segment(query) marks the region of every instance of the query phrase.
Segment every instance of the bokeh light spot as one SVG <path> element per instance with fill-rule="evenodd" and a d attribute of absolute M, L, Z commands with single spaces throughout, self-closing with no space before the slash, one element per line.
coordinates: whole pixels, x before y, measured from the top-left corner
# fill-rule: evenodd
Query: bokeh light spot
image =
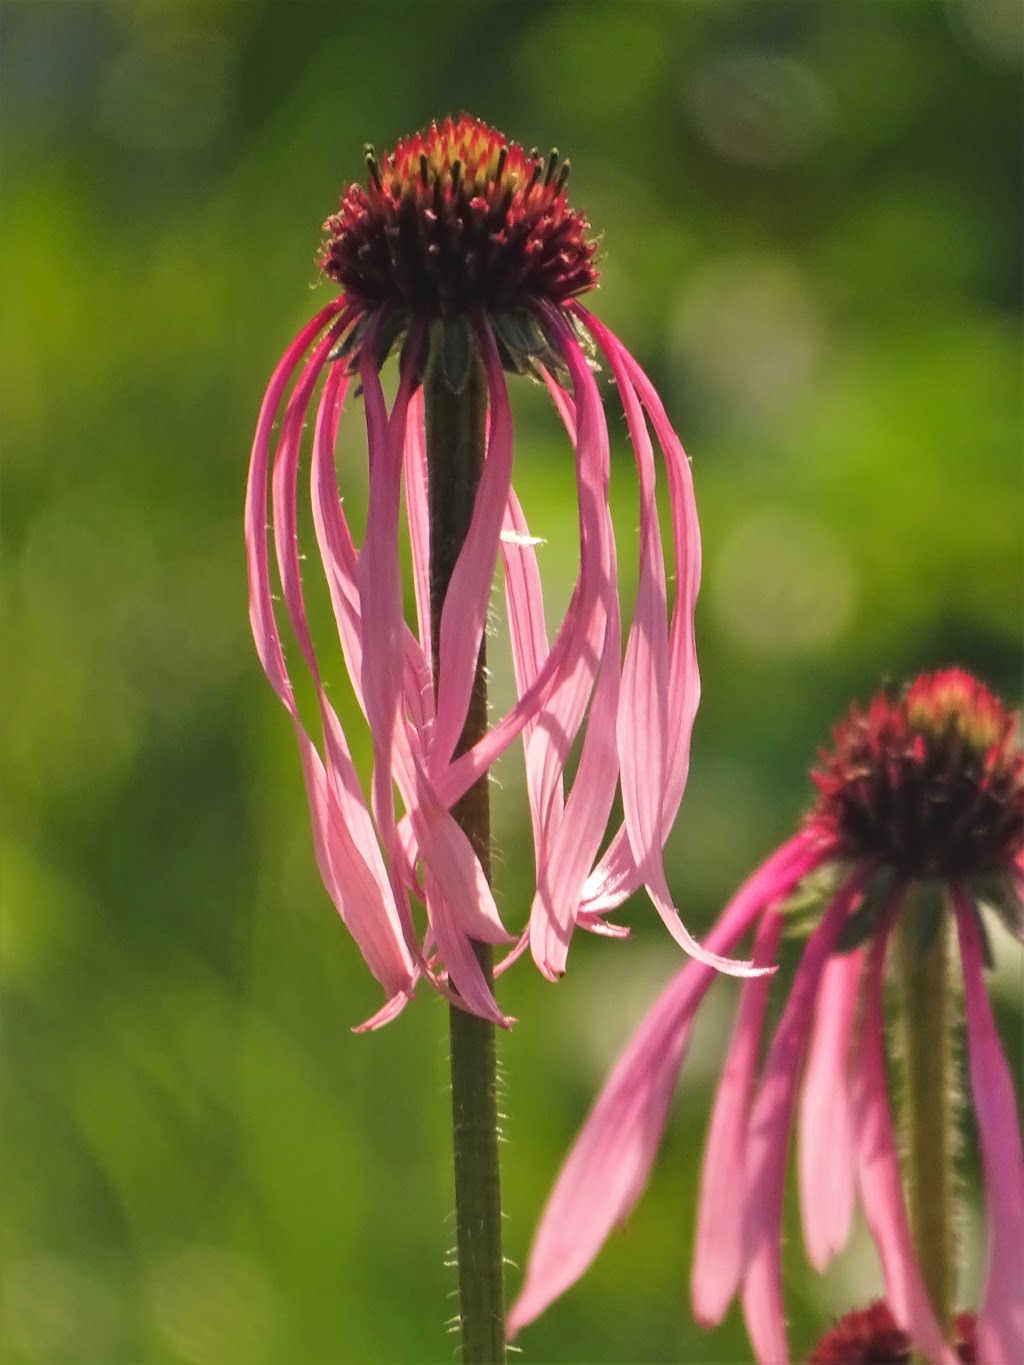
<path fill-rule="evenodd" d="M 149 1298 L 154 1322 L 161 1334 L 185 1361 L 198 1365 L 257 1365 L 271 1357 L 278 1336 L 279 1316 L 275 1292 L 264 1274 L 251 1260 L 225 1250 L 196 1245 L 176 1253 L 159 1264 L 152 1278 Z"/>
<path fill-rule="evenodd" d="M 697 73 L 690 90 L 690 106 L 697 126 L 709 146 L 722 157 L 770 170 L 802 159 L 819 143 L 830 121 L 829 93 L 808 66 L 788 56 L 761 50 L 735 51 L 716 56 Z"/>
<path fill-rule="evenodd" d="M 739 525 L 712 566 L 711 591 L 713 610 L 722 629 L 741 645 L 758 653 L 783 655 L 821 650 L 838 639 L 849 621 L 855 598 L 854 573 L 847 554 L 825 527 L 784 509 L 759 512 Z"/>
<path fill-rule="evenodd" d="M 795 266 L 778 257 L 745 255 L 720 259 L 695 272 L 681 297 L 676 316 L 672 345 L 675 361 L 693 377 L 695 389 L 718 402 L 731 416 L 757 420 L 776 412 L 784 403 L 802 395 L 817 371 L 826 338 L 825 325 L 806 279 Z"/>
<path fill-rule="evenodd" d="M 234 94 L 233 49 L 223 36 L 200 28 L 181 26 L 142 34 L 109 69 L 99 92 L 98 121 L 105 132 L 122 145 L 138 150 L 167 153 L 200 145 L 215 135 L 224 123 Z"/>
<path fill-rule="evenodd" d="M 4 1347 L 30 1360 L 56 1365 L 60 1362 L 73 1362 L 77 1365 L 99 1365 L 119 1357 L 122 1334 L 120 1310 L 114 1293 L 99 1275 L 70 1261 L 48 1254 L 19 1258 L 8 1263 L 3 1279 L 2 1314 Z"/>

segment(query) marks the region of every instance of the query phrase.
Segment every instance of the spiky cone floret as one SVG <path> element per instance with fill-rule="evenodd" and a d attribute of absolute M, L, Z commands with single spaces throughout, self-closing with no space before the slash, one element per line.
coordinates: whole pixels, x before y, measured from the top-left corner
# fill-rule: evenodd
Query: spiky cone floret
<path fill-rule="evenodd" d="M 729 955 L 752 930 L 754 964 L 771 964 L 784 929 L 803 922 L 812 899 L 817 908 L 774 1033 L 762 1058 L 762 1035 L 773 979 L 746 981 L 706 1140 L 691 1288 L 694 1315 L 703 1325 L 717 1324 L 739 1292 L 756 1359 L 774 1365 L 788 1360 L 781 1273 L 781 1224 L 786 1161 L 793 1119 L 797 1117 L 799 1189 L 805 1248 L 818 1272 L 845 1243 L 858 1200 L 876 1245 L 892 1316 L 915 1350 L 937 1365 L 956 1365 L 956 1355 L 936 1320 L 911 1236 L 888 1089 L 883 1004 L 887 954 L 895 929 L 926 875 L 939 881 L 959 946 L 970 1088 L 981 1155 L 987 1218 L 987 1267 L 977 1317 L 977 1358 L 989 1365 L 1011 1365 L 1024 1359 L 1024 1162 L 1012 1079 L 996 1031 L 984 981 L 986 953 L 983 910 L 992 905 L 1021 938 L 1020 904 L 1024 889 L 1024 768 L 1014 742 L 1015 719 L 983 685 L 958 669 L 920 677 L 900 698 L 884 694 L 864 713 L 854 710 L 818 770 L 819 799 L 801 831 L 772 855 L 736 894 L 705 941 L 706 948 Z M 522 1290 L 509 1315 L 511 1335 L 532 1320 L 586 1271 L 613 1227 L 627 1216 L 647 1183 L 689 1041 L 693 1017 L 715 974 L 701 962 L 689 962 L 671 981 L 624 1050 L 562 1167 L 536 1233 Z M 946 864 L 938 854 L 951 829 L 960 829 L 954 862 Z M 979 823 L 972 832 L 945 803 L 953 798 Z M 895 812 L 899 840 L 884 832 L 883 811 Z M 914 791 L 915 814 L 899 797 Z"/>
<path fill-rule="evenodd" d="M 323 270 L 345 290 L 303 328 L 275 370 L 263 403 L 252 452 L 246 508 L 251 623 L 261 663 L 296 726 L 318 860 L 325 886 L 388 999 L 370 1027 L 394 1017 L 422 978 L 480 1016 L 507 1023 L 479 969 L 471 943 L 511 943 L 478 860 L 451 808 L 515 741 L 522 741 L 535 850 L 536 886 L 528 925 L 504 964 L 529 947 L 541 973 L 553 980 L 563 973 L 574 927 L 621 936 L 604 916 L 645 886 L 675 940 L 704 961 L 742 974 L 748 967 L 706 953 L 682 925 L 668 890 L 661 853 L 682 797 L 699 686 L 692 621 L 700 574 L 699 531 L 689 463 L 653 386 L 625 347 L 575 296 L 596 281 L 585 221 L 565 201 L 565 166 L 528 155 L 475 120 L 461 119 L 405 140 L 392 156 L 369 156 L 369 184 L 346 191 L 322 255 Z M 579 510 L 579 569 L 568 609 L 552 641 L 546 631 L 539 548 L 512 485 L 514 437 L 505 370 L 531 367 L 546 384 L 573 451 Z M 486 453 L 469 528 L 437 623 L 431 623 L 429 526 L 422 376 L 432 346 L 453 393 L 481 365 L 488 406 Z M 298 473 L 311 408 L 311 492 L 315 542 L 306 557 L 325 573 L 347 671 L 373 743 L 374 768 L 366 794 L 341 719 L 330 701 L 312 637 L 300 577 Z M 615 542 L 609 507 L 609 434 L 593 364 L 594 355 L 607 367 L 625 413 L 641 500 L 637 607 L 623 646 Z M 500 555 L 518 699 L 468 752 L 458 753 Z M 361 387 L 369 456 L 369 501 L 363 544 L 357 547 L 339 495 L 337 428 L 356 379 Z M 268 477 L 272 487 L 270 536 L 284 613 L 316 693 L 322 744 L 315 743 L 300 714 L 284 656 L 268 542 Z M 671 603 L 656 502 L 657 456 L 667 483 L 675 590 Z M 389 408 L 377 371 L 396 338 L 400 341 L 399 382 Z M 399 552 L 403 501 L 412 569 L 412 601 L 404 601 Z M 601 853 L 617 787 L 624 818 Z M 575 740 L 582 744 L 574 781 L 565 772 Z M 426 930 L 418 931 L 417 902 L 426 906 Z"/>
<path fill-rule="evenodd" d="M 446 317 L 483 311 L 491 315 L 530 307 L 543 300 L 557 307 L 594 287 L 597 277 L 593 261 L 595 249 L 585 217 L 571 208 L 565 191 L 570 166 L 553 151 L 545 158 L 527 152 L 478 120 L 462 117 L 400 141 L 393 153 L 378 157 L 371 146 L 366 149 L 368 184 L 350 186 L 324 229 L 330 235 L 321 252 L 322 269 L 365 314 L 394 309 L 412 317 Z"/>

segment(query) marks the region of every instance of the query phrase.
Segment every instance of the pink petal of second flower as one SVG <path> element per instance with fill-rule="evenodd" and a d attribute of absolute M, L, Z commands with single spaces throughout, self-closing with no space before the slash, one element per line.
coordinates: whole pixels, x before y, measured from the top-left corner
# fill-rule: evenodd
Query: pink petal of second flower
<path fill-rule="evenodd" d="M 988 1264 L 982 1300 L 977 1318 L 978 1359 L 986 1365 L 1017 1365 L 1024 1360 L 1024 1157 L 1012 1081 L 994 1023 L 984 981 L 982 949 L 970 897 L 964 888 L 958 888 L 956 917 L 963 971 L 970 1079 L 978 1130 L 984 1176 L 988 1225 Z"/>
<path fill-rule="evenodd" d="M 675 1081 L 685 1053 L 692 1016 L 716 974 L 708 965 L 691 959 L 665 989 L 620 1058 L 564 1164 L 541 1219 L 529 1259 L 524 1286 L 508 1317 L 510 1338 L 583 1275 L 616 1223 L 629 1213 L 646 1183 L 665 1122 Z M 789 892 L 798 880 L 821 862 L 821 854 L 801 833 L 778 849 L 735 895 L 708 936 L 707 945 L 713 952 L 728 953 L 767 906 Z"/>
<path fill-rule="evenodd" d="M 691 1293 L 695 1319 L 705 1327 L 721 1321 L 738 1287 L 742 1271 L 745 1159 L 748 1120 L 770 979 L 763 977 L 745 983 L 731 1045 L 719 1084 L 707 1138 L 701 1182 L 692 1274 Z M 783 926 L 782 916 L 768 912 L 759 928 L 753 951 L 753 962 L 759 966 L 771 963 Z"/>
<path fill-rule="evenodd" d="M 855 1170 L 848 1082 L 851 1042 L 856 1015 L 863 950 L 832 958 L 826 967 L 819 992 L 798 1117 L 798 1157 L 800 1198 L 805 1243 L 812 1266 L 821 1274 L 832 1256 L 847 1242 L 855 1198 Z"/>
<path fill-rule="evenodd" d="M 866 874 L 859 867 L 850 874 L 808 940 L 765 1064 L 764 1075 L 750 1118 L 746 1169 L 744 1242 L 746 1262 L 742 1300 L 749 1335 L 758 1360 L 765 1365 L 779 1365 L 788 1358 L 781 1278 L 781 1222 L 786 1158 L 794 1098 L 812 1012 L 823 970 L 853 901 L 858 894 Z"/>

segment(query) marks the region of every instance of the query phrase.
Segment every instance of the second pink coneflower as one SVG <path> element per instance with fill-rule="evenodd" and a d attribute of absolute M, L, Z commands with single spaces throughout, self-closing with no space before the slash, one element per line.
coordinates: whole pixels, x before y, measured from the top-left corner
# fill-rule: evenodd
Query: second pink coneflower
<path fill-rule="evenodd" d="M 707 939 L 708 948 L 727 954 L 753 929 L 755 964 L 769 964 L 786 929 L 807 935 L 803 953 L 763 1061 L 760 1042 L 770 993 L 782 987 L 778 977 L 746 982 L 710 1125 L 701 1187 L 692 1282 L 693 1314 L 705 1326 L 719 1322 L 738 1292 L 757 1361 L 777 1365 L 789 1359 L 782 1290 L 781 1229 L 784 1178 L 791 1127 L 797 1114 L 800 1199 L 807 1256 L 819 1271 L 845 1243 L 858 1196 L 881 1260 L 888 1306 L 846 1325 L 820 1347 L 819 1360 L 857 1360 L 857 1337 L 891 1331 L 892 1351 L 919 1352 L 936 1365 L 956 1365 L 958 1335 L 985 1365 L 1018 1365 L 1024 1358 L 1024 1163 L 1012 1078 L 995 1028 L 983 973 L 989 953 L 983 907 L 1000 916 L 1013 935 L 1024 941 L 1024 755 L 1014 746 L 1015 719 L 981 683 L 957 669 L 920 677 L 900 698 L 884 694 L 840 725 L 815 777 L 820 794 L 803 830 L 778 850 L 738 892 Z M 698 1007 L 715 974 L 702 963 L 690 962 L 664 991 L 619 1060 L 561 1171 L 536 1235 L 522 1292 L 509 1317 L 511 1333 L 530 1321 L 583 1274 L 615 1224 L 627 1215 L 647 1183 Z M 988 1246 L 985 1282 L 975 1321 L 955 1318 L 955 1232 L 956 1087 L 951 1072 L 960 988 L 949 963 L 952 938 L 959 946 L 968 1069 L 985 1188 Z M 905 1155 L 901 1162 L 890 1098 L 882 998 L 888 963 L 898 988 L 904 1104 L 898 1116 Z M 804 918 L 809 900 L 818 909 L 808 933 Z"/>

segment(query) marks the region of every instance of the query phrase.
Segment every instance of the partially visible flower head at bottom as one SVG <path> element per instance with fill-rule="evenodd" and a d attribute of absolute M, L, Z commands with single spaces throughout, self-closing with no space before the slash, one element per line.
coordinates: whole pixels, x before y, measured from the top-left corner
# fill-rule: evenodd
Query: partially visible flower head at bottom
<path fill-rule="evenodd" d="M 370 1027 L 394 1017 L 424 979 L 468 1011 L 507 1024 L 471 945 L 511 943 L 480 862 L 451 809 L 512 745 L 521 741 L 537 874 L 527 930 L 505 962 L 527 947 L 546 978 L 563 974 L 574 928 L 621 936 L 605 916 L 644 886 L 674 938 L 688 951 L 725 970 L 748 970 L 704 951 L 682 925 L 668 889 L 661 854 L 684 793 L 699 683 L 692 622 L 700 575 L 699 531 L 689 463 L 651 383 L 620 340 L 577 300 L 597 279 L 587 221 L 567 204 L 567 162 L 525 151 L 475 119 L 463 117 L 406 139 L 388 156 L 367 150 L 368 183 L 349 187 L 328 223 L 321 268 L 343 291 L 307 324 L 285 351 L 265 394 L 252 451 L 245 516 L 252 630 L 263 669 L 294 722 L 306 784 L 317 860 L 325 886 L 388 999 Z M 548 636 L 538 543 L 512 485 L 514 435 L 506 372 L 527 374 L 545 383 L 565 433 L 578 494 L 579 568 L 565 615 L 553 639 Z M 474 384 L 486 407 L 486 448 L 471 518 L 440 609 L 432 596 L 429 446 L 424 381 L 456 407 Z M 636 610 L 624 639 L 615 538 L 609 507 L 610 435 L 593 366 L 605 364 L 625 415 L 639 501 Z M 314 643 L 300 569 L 303 558 L 324 573 L 349 681 L 373 744 L 373 779 L 365 791 Z M 465 753 L 461 745 L 500 557 L 517 699 Z M 279 615 L 286 619 L 315 696 L 322 744 L 305 727 L 286 662 Z M 339 423 L 359 380 L 369 457 L 366 475 L 338 447 Z M 309 455 L 313 544 L 299 543 L 298 474 L 313 406 Z M 366 530 L 358 546 L 338 489 L 368 479 Z M 666 565 L 655 491 L 660 466 L 665 481 L 672 546 Z M 392 350 L 399 354 L 397 391 L 389 407 L 378 372 Z M 404 600 L 401 554 L 411 561 L 412 593 Z M 618 790 L 624 817 L 605 841 Z M 281 600 L 272 577 L 267 514 Z M 578 764 L 571 780 L 566 765 L 578 745 Z"/>
<path fill-rule="evenodd" d="M 807 1359 L 806 1365 L 912 1365 L 913 1345 L 908 1334 L 899 1326 L 885 1302 L 879 1300 L 863 1310 L 856 1310 L 845 1314 L 819 1342 Z M 976 1326 L 974 1315 L 962 1313 L 955 1318 L 953 1343 L 958 1361 L 963 1365 L 978 1365 L 975 1343 Z"/>
<path fill-rule="evenodd" d="M 889 947 L 903 916 L 914 912 L 932 935 L 951 921 L 961 962 L 967 1061 L 985 1191 L 988 1257 L 976 1324 L 977 1359 L 988 1365 L 1019 1365 L 1024 1359 L 1024 1160 L 1013 1081 L 995 1027 L 983 973 L 990 956 L 985 918 L 993 913 L 1024 943 L 1024 756 L 1014 742 L 1017 720 L 983 684 L 960 669 L 921 676 L 899 697 L 885 693 L 841 723 L 815 777 L 820 794 L 802 829 L 771 856 L 736 893 L 705 942 L 715 953 L 731 953 L 751 930 L 755 965 L 771 963 L 784 931 L 796 928 L 807 941 L 766 1052 L 761 1047 L 766 1010 L 779 978 L 746 981 L 709 1128 L 701 1185 L 691 1287 L 694 1316 L 704 1326 L 717 1324 L 739 1292 L 755 1357 L 764 1365 L 789 1361 L 780 1265 L 784 1180 L 792 1123 L 797 1119 L 799 1190 L 805 1248 L 819 1273 L 846 1243 L 858 1199 L 877 1249 L 892 1319 L 912 1349 L 938 1365 L 956 1365 L 957 1355 L 939 1327 L 913 1245 L 889 1094 L 883 996 Z M 535 1236 L 522 1291 L 509 1316 L 510 1336 L 536 1317 L 585 1272 L 615 1225 L 628 1215 L 647 1183 L 688 1046 L 694 1014 L 715 976 L 702 962 L 689 962 L 666 988 L 622 1054 L 561 1170 Z M 816 908 L 807 933 L 807 906 Z"/>

